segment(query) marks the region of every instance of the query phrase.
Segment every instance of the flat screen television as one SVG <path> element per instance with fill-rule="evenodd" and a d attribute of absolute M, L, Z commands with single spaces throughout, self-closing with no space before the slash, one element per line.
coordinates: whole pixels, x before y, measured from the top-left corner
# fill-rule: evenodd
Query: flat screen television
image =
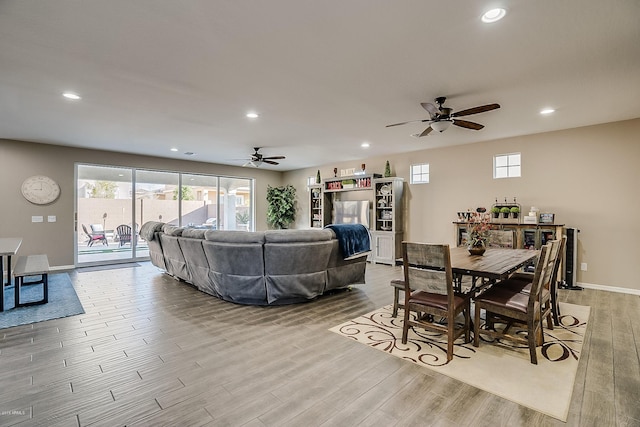
<path fill-rule="evenodd" d="M 370 208 L 369 209 L 370 201 L 335 201 L 333 204 L 332 219 L 334 224 L 362 224 L 369 228 Z"/>

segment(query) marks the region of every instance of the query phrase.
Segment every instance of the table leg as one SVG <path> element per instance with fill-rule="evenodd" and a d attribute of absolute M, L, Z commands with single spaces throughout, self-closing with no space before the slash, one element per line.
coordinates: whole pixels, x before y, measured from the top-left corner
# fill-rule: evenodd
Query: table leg
<path fill-rule="evenodd" d="M 11 286 L 11 255 L 8 255 L 7 258 L 7 286 Z"/>
<path fill-rule="evenodd" d="M 3 277 L 0 277 L 0 288 L 1 292 L 0 301 L 0 312 L 4 311 L 4 290 L 5 285 L 4 280 L 4 256 L 0 256 L 0 273 Z"/>

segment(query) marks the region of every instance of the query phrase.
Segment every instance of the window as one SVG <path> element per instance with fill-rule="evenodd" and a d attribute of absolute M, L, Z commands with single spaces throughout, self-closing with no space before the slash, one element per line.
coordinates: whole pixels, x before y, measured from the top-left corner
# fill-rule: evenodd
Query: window
<path fill-rule="evenodd" d="M 508 154 L 498 155 L 494 156 L 494 178 L 504 178 L 521 177 L 521 153 L 512 153 Z"/>
<path fill-rule="evenodd" d="M 429 166 L 428 162 L 423 164 L 410 165 L 410 184 L 416 184 L 429 183 Z"/>

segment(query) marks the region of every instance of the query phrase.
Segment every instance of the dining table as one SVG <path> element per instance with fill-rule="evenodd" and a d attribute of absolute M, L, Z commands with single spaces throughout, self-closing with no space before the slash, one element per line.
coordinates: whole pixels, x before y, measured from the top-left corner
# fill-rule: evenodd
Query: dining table
<path fill-rule="evenodd" d="M 507 279 L 511 274 L 534 260 L 538 257 L 540 251 L 528 249 L 488 248 L 483 255 L 471 255 L 465 246 L 450 248 L 450 254 L 452 271 L 454 278 L 454 284 L 458 292 L 470 293 L 471 292 L 475 293 L 501 280 Z M 468 277 L 471 279 L 467 286 L 463 286 L 463 277 Z"/>
<path fill-rule="evenodd" d="M 0 282 L 2 289 L 0 300 L 0 312 L 4 310 L 4 289 L 5 285 L 4 276 L 4 268 L 5 262 L 7 267 L 7 279 L 6 286 L 11 286 L 11 257 L 17 253 L 22 243 L 22 238 L 0 238 L 0 274 L 2 274 Z"/>

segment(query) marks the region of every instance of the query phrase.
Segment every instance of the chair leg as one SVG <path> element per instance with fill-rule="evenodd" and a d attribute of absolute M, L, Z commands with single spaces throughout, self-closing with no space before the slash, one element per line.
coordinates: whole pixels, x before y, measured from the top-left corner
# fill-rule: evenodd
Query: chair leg
<path fill-rule="evenodd" d="M 551 307 L 552 311 L 553 321 L 556 326 L 560 326 L 559 319 L 560 314 L 559 309 L 559 304 L 557 300 L 557 295 L 556 282 L 552 285 L 551 294 Z"/>
<path fill-rule="evenodd" d="M 394 287 L 394 295 L 393 310 L 392 317 L 397 318 L 399 299 L 399 294 L 400 290 L 398 288 Z"/>
<path fill-rule="evenodd" d="M 409 322 L 409 315 L 410 310 L 405 303 L 404 312 L 403 332 L 402 337 L 402 343 L 405 344 L 407 343 L 408 334 Z"/>
<path fill-rule="evenodd" d="M 480 346 L 479 345 L 479 340 L 480 318 L 480 308 L 476 303 L 475 307 L 474 324 L 474 341 L 473 345 L 476 347 Z M 486 315 L 487 317 L 488 315 L 488 311 Z"/>
<path fill-rule="evenodd" d="M 448 339 L 447 348 L 447 362 L 450 362 L 452 360 L 454 351 L 453 352 L 454 344 L 454 333 L 455 323 L 452 317 L 448 321 L 447 330 L 448 328 L 447 335 L 447 341 Z"/>
<path fill-rule="evenodd" d="M 536 352 L 537 340 L 537 335 L 535 326 L 535 320 L 529 319 L 527 323 L 528 329 L 527 333 L 528 343 L 530 354 L 531 364 L 537 364 L 537 356 Z"/>
<path fill-rule="evenodd" d="M 470 329 L 471 325 L 470 312 L 470 301 L 468 301 L 466 306 L 465 309 L 464 315 L 465 319 L 465 343 L 469 343 L 470 341 Z"/>

